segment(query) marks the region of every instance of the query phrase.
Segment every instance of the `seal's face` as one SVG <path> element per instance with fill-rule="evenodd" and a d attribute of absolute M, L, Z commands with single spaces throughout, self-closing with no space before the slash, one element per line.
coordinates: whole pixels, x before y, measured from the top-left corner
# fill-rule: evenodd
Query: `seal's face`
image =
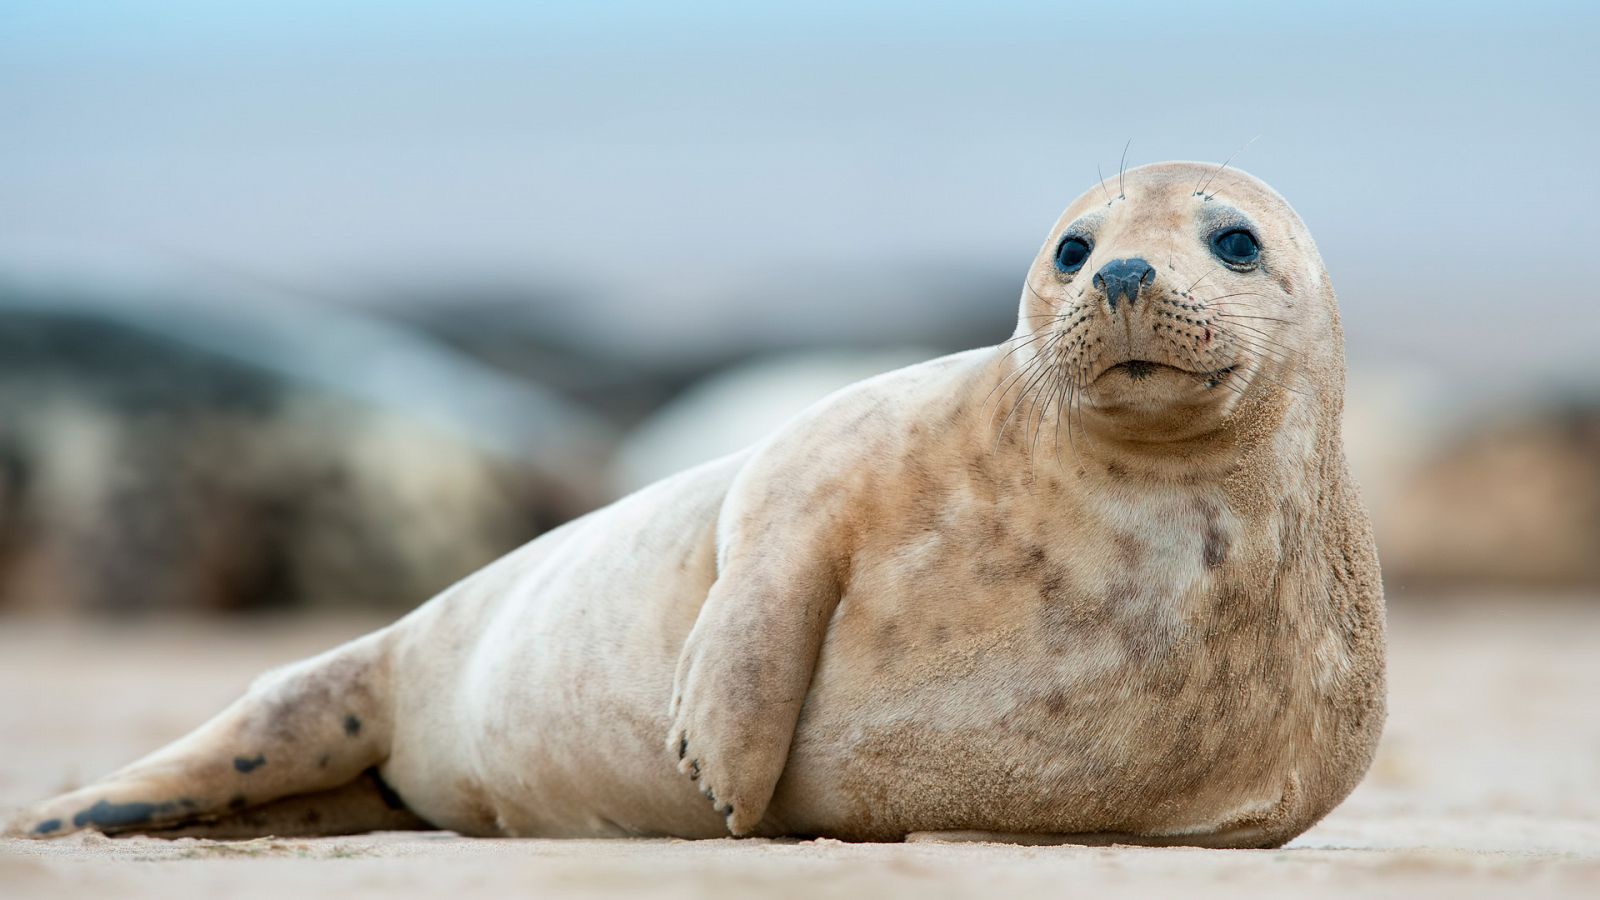
<path fill-rule="evenodd" d="M 1213 165 L 1169 163 L 1135 169 L 1077 199 L 1057 223 L 1030 271 L 1017 338 L 1028 346 L 1024 358 L 1045 375 L 1042 381 L 1069 413 L 1129 436 L 1147 440 L 1178 439 L 1214 428 L 1254 385 L 1283 381 L 1302 352 L 1294 325 L 1301 316 L 1297 296 L 1325 283 L 1313 245 L 1298 218 L 1281 198 L 1257 180 Z"/>

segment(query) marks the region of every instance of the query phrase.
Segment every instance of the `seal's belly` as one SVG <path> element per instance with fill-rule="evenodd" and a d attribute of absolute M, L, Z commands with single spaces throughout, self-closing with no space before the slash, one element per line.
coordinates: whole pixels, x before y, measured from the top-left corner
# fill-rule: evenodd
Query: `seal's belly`
<path fill-rule="evenodd" d="M 968 676 L 917 683 L 856 680 L 851 672 L 827 672 L 814 684 L 769 820 L 783 832 L 831 834 L 862 839 L 893 839 L 913 831 L 968 830 L 1070 834 L 1106 833 L 1163 834 L 1210 832 L 1272 809 L 1294 777 L 1293 728 L 1276 702 L 1244 703 L 1224 709 L 1214 699 L 1181 689 L 1164 698 L 1162 687 L 1146 679 L 1062 678 L 1040 659 L 973 660 Z"/>
<path fill-rule="evenodd" d="M 1298 750 L 1309 738 L 1316 703 L 1290 675 L 1296 642 L 1287 632 L 1257 623 L 1239 629 L 1227 621 L 1226 590 L 1202 583 L 1171 586 L 1172 596 L 1117 597 L 1109 607 L 1042 593 L 1032 586 L 973 587 L 974 603 L 948 596 L 913 613 L 900 604 L 843 609 L 832 624 L 769 820 L 783 831 L 890 839 L 912 831 L 977 829 L 1008 832 L 1173 834 L 1210 831 L 1272 808 L 1293 780 Z"/>

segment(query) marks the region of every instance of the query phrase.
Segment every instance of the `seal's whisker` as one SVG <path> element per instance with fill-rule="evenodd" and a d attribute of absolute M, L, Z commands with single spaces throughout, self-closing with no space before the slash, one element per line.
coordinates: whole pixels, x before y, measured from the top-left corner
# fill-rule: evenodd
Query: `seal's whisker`
<path fill-rule="evenodd" d="M 1277 355 L 1267 348 L 1255 344 L 1247 339 L 1237 335 L 1229 335 L 1228 339 L 1235 344 L 1250 350 L 1262 363 L 1254 368 L 1254 375 L 1265 378 L 1282 388 L 1300 396 L 1310 396 L 1304 392 L 1275 377 L 1265 369 L 1265 361 L 1276 362 L 1295 374 L 1304 374 L 1294 360 Z"/>
<path fill-rule="evenodd" d="M 1060 435 L 1064 404 L 1070 404 L 1070 388 L 1063 379 L 1063 403 L 1056 406 L 1053 427 L 1053 453 L 1059 467 L 1062 463 L 1060 452 Z"/>
<path fill-rule="evenodd" d="M 1071 386 L 1070 382 L 1063 373 L 1058 373 L 1057 387 L 1054 393 L 1052 407 L 1053 417 L 1053 440 L 1055 445 L 1053 454 L 1059 464 L 1060 460 L 1059 449 L 1059 432 L 1063 406 L 1068 402 Z"/>
<path fill-rule="evenodd" d="M 1051 349 L 1060 342 L 1056 341 L 1048 345 L 1046 350 L 1035 361 L 1034 365 L 1040 370 L 1025 383 L 1017 400 L 1012 406 L 1000 428 L 1000 437 L 1003 435 L 1011 419 L 1022 404 L 1028 400 L 1037 385 L 1050 375 L 1047 355 Z"/>
<path fill-rule="evenodd" d="M 1034 384 L 1042 377 L 1048 374 L 1047 368 L 1043 366 L 1044 355 L 1042 354 L 1033 359 L 1022 371 L 1031 373 L 1025 381 L 1016 401 L 1014 401 L 997 431 L 995 444 L 992 452 L 998 452 L 999 445 L 1009 425 L 1017 410 L 1030 393 Z M 1046 351 L 1061 339 L 1057 337 L 1045 344 Z M 998 415 L 998 405 L 995 413 Z M 1034 373 L 1036 369 L 1040 370 Z"/>
<path fill-rule="evenodd" d="M 1060 456 L 1060 433 L 1063 417 L 1066 421 L 1068 443 L 1075 457 L 1081 456 L 1081 452 L 1077 447 L 1073 424 L 1073 416 L 1078 404 L 1078 393 L 1080 389 L 1081 368 L 1065 373 L 1064 382 L 1066 386 L 1064 393 L 1064 407 L 1058 407 L 1055 428 L 1055 454 L 1058 465 L 1062 464 Z"/>
<path fill-rule="evenodd" d="M 1228 329 L 1241 329 L 1247 332 L 1252 339 L 1271 346 L 1285 353 L 1293 355 L 1297 352 L 1294 348 L 1266 332 L 1247 324 L 1234 322 L 1221 327 Z"/>
<path fill-rule="evenodd" d="M 1288 384 L 1266 371 L 1264 362 L 1260 362 L 1254 368 L 1253 377 L 1262 377 L 1284 390 L 1301 397 L 1310 397 L 1311 395 Z M 1291 371 L 1298 372 L 1298 369 L 1291 368 Z"/>
<path fill-rule="evenodd" d="M 1183 352 L 1195 367 L 1196 373 L 1205 375 L 1209 386 L 1213 387 L 1220 385 L 1230 388 L 1240 395 L 1244 395 L 1244 390 L 1231 382 L 1219 380 L 1214 376 L 1232 366 L 1214 366 L 1201 359 L 1196 349 L 1186 342 L 1177 340 L 1169 336 L 1165 338 L 1169 345 Z"/>
<path fill-rule="evenodd" d="M 990 428 L 994 428 L 994 420 L 1000 416 L 1000 406 L 1013 389 L 1022 386 L 1022 390 L 1011 406 L 1010 412 L 1006 412 L 1005 421 L 1000 425 L 1000 429 L 995 436 L 995 453 L 1000 449 L 1000 440 L 1005 434 L 1006 423 L 1010 423 L 1012 417 L 1016 411 L 1016 406 L 1027 393 L 1027 386 L 1035 376 L 1035 371 L 1043 365 L 1043 356 L 1036 356 L 1005 379 L 1010 382 L 995 403 L 995 412 L 989 419 Z M 1045 345 L 1047 349 L 1055 341 L 1046 341 Z"/>
<path fill-rule="evenodd" d="M 986 395 L 980 409 L 988 404 L 991 398 L 995 397 L 996 391 L 1000 392 L 997 401 L 996 415 L 998 412 L 998 405 L 1016 384 L 1039 361 L 1037 356 L 1024 365 L 1018 367 L 999 381 Z M 1047 332 L 1035 336 L 1032 340 L 1038 340 L 1051 337 Z M 1015 348 L 1005 356 L 1009 356 L 1028 344 L 1023 344 Z"/>
<path fill-rule="evenodd" d="M 1085 401 L 1084 394 L 1088 387 L 1089 368 L 1087 361 L 1080 367 L 1077 377 L 1077 382 L 1076 396 L 1073 407 L 1073 411 L 1077 419 L 1076 427 L 1070 429 L 1069 434 L 1081 436 L 1085 442 L 1089 443 L 1092 439 L 1085 426 Z M 1069 418 L 1069 426 L 1072 424 Z"/>
<path fill-rule="evenodd" d="M 1261 137 L 1259 134 L 1244 144 L 1225 159 L 1224 163 L 1217 168 L 1205 182 L 1204 186 L 1200 187 L 1195 193 L 1202 196 L 1205 200 L 1209 200 L 1216 195 L 1205 196 L 1205 188 L 1232 162 L 1230 161 L 1241 153 L 1257 140 Z"/>
<path fill-rule="evenodd" d="M 1052 365 L 1052 376 L 1040 390 L 1039 402 L 1035 404 L 1037 408 L 1037 421 L 1033 431 L 1033 436 L 1030 442 L 1028 451 L 1030 471 L 1032 471 L 1036 457 L 1037 443 L 1043 429 L 1044 417 L 1053 400 L 1056 387 L 1059 383 L 1059 374 Z M 1025 426 L 1024 438 L 1027 439 L 1027 426 Z M 1030 414 L 1030 419 L 1036 418 Z"/>
<path fill-rule="evenodd" d="M 1205 272 L 1185 289 L 1180 293 L 1187 295 L 1203 280 L 1217 271 L 1222 267 L 1218 266 Z"/>
<path fill-rule="evenodd" d="M 1233 319 L 1219 314 L 1213 317 L 1213 323 L 1216 328 L 1235 329 L 1243 330 L 1258 336 L 1263 339 L 1276 345 L 1282 346 L 1286 349 L 1292 349 L 1276 335 L 1268 331 L 1264 327 Z"/>
<path fill-rule="evenodd" d="M 1044 297 L 1035 290 L 1029 282 L 1025 281 L 1024 284 L 1025 289 L 1035 297 L 1048 306 L 1062 301 L 1052 301 Z"/>
<path fill-rule="evenodd" d="M 1048 333 L 1034 337 L 1031 341 L 1020 344 L 1009 351 L 1001 358 L 1000 362 L 1003 363 L 1005 359 L 1009 357 L 1028 346 L 1034 342 L 1050 336 Z M 1015 376 L 1016 372 L 1013 373 L 1000 381 L 990 392 L 985 398 L 985 403 L 1001 385 L 1010 378 Z"/>
<path fill-rule="evenodd" d="M 1052 363 L 1052 385 L 1045 398 L 1047 406 L 1041 412 L 1038 430 L 1035 435 L 1034 443 L 1036 448 L 1039 435 L 1043 433 L 1044 413 L 1054 408 L 1055 413 L 1054 417 L 1058 442 L 1061 404 L 1065 401 L 1070 383 L 1065 367 L 1066 361 L 1059 351 Z M 1059 461 L 1059 451 L 1058 446 L 1056 456 Z"/>
<path fill-rule="evenodd" d="M 1241 388 L 1230 377 L 1237 364 L 1231 365 L 1212 365 L 1202 360 L 1194 350 L 1188 346 L 1183 346 L 1190 360 L 1194 360 L 1195 368 L 1204 375 L 1208 388 L 1226 388 L 1241 397 L 1245 396 L 1245 389 Z"/>
<path fill-rule="evenodd" d="M 1097 174 L 1099 178 L 1100 187 L 1107 198 L 1107 205 L 1109 206 L 1113 201 L 1106 186 L 1101 166 L 1097 163 Z"/>
<path fill-rule="evenodd" d="M 1229 330 L 1221 333 L 1227 338 L 1237 343 L 1245 343 L 1254 349 L 1262 351 L 1271 351 L 1276 354 L 1276 358 L 1287 365 L 1293 364 L 1293 350 L 1256 335 L 1245 333 L 1234 333 Z"/>
<path fill-rule="evenodd" d="M 1131 146 L 1132 137 L 1130 137 L 1125 145 L 1119 165 L 1119 173 L 1118 177 L 1119 185 L 1119 199 L 1126 199 L 1124 183 L 1125 167 L 1128 150 Z"/>
<path fill-rule="evenodd" d="M 1035 343 L 1049 338 L 1061 336 L 1059 332 L 1049 331 L 1039 331 L 1009 339 L 1000 345 L 1020 340 L 1020 342 L 1000 358 L 997 362 L 1003 364 L 1005 360 L 1021 350 Z M 1008 381 L 1017 377 L 1021 369 L 1004 377 L 996 384 L 984 398 L 985 404 L 1000 387 Z"/>
<path fill-rule="evenodd" d="M 1028 342 L 1037 340 L 1043 337 L 1049 336 L 1050 332 L 1041 330 L 1039 331 L 1032 331 L 1019 335 L 1014 336 L 1001 342 L 999 346 L 1004 346 L 1008 344 L 1018 344 L 1013 348 L 1012 352 L 1026 345 Z"/>
<path fill-rule="evenodd" d="M 1219 318 L 1234 319 L 1240 319 L 1261 320 L 1277 322 L 1281 324 L 1298 324 L 1293 320 L 1289 320 L 1276 317 L 1234 313 L 1223 311 L 1218 311 L 1214 314 Z"/>

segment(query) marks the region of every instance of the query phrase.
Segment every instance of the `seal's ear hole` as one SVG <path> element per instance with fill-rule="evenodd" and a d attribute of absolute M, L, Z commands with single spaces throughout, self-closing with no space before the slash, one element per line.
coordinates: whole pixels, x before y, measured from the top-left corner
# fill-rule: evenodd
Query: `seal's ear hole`
<path fill-rule="evenodd" d="M 1064 273 L 1072 273 L 1081 269 L 1089 257 L 1091 250 L 1090 244 L 1080 237 L 1072 236 L 1066 236 L 1059 242 L 1055 255 L 1055 263 L 1058 270 Z"/>
<path fill-rule="evenodd" d="M 1219 232 L 1211 237 L 1210 243 L 1213 253 L 1224 262 L 1234 266 L 1251 266 L 1259 259 L 1260 249 L 1258 241 L 1249 230 L 1241 228 L 1233 228 Z"/>

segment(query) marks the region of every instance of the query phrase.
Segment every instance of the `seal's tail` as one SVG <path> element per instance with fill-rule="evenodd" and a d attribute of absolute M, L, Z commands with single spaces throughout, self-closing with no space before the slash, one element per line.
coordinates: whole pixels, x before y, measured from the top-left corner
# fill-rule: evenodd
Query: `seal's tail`
<path fill-rule="evenodd" d="M 398 827 L 403 806 L 381 782 L 374 768 L 387 757 L 392 729 L 386 631 L 380 631 L 313 658 L 263 675 L 243 697 L 189 735 L 93 784 L 39 805 L 13 826 L 14 832 L 45 838 L 88 828 L 104 832 L 199 833 L 191 829 L 228 825 L 231 837 L 283 832 L 287 816 L 299 815 L 301 828 L 291 833 L 347 833 L 369 818 L 375 827 Z"/>

